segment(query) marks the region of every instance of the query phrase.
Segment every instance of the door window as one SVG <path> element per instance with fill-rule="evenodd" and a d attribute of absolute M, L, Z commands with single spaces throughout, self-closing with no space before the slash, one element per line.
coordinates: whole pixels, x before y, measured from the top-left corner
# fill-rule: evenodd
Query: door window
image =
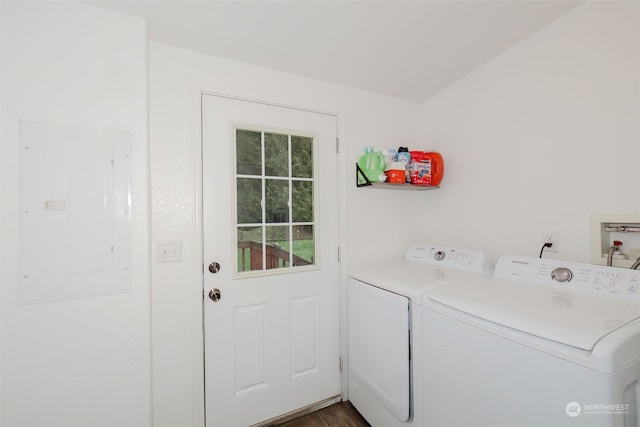
<path fill-rule="evenodd" d="M 235 189 L 237 266 L 236 273 L 241 276 L 306 268 L 315 267 L 316 240 L 315 236 L 316 214 L 314 170 L 314 137 L 297 133 L 264 130 L 247 127 L 236 127 L 234 131 L 235 139 Z"/>

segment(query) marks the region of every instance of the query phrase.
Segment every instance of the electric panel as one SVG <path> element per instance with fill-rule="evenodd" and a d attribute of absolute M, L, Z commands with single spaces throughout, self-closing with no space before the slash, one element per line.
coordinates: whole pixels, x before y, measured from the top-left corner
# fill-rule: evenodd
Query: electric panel
<path fill-rule="evenodd" d="M 19 242 L 20 282 L 18 300 L 24 304 L 108 295 L 131 292 L 131 132 L 24 121 L 20 122 L 20 209 Z"/>

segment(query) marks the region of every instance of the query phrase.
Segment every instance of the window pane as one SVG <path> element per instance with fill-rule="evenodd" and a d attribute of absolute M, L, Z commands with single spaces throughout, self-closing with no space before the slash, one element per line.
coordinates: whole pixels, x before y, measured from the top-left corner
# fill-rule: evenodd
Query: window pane
<path fill-rule="evenodd" d="M 261 206 L 262 192 L 262 179 L 244 178 L 237 178 L 237 224 L 262 223 L 262 210 Z"/>
<path fill-rule="evenodd" d="M 292 163 L 292 177 L 312 178 L 313 174 L 313 167 L 312 146 L 313 138 L 297 136 L 292 136 L 291 139 Z"/>
<path fill-rule="evenodd" d="M 258 227 L 239 227 L 237 239 L 238 243 L 237 256 L 238 257 L 237 264 L 238 272 L 260 270 L 262 270 L 262 226 Z"/>
<path fill-rule="evenodd" d="M 289 180 L 279 180 L 267 179 L 265 182 L 265 193 L 266 203 L 265 207 L 267 223 L 280 223 L 289 221 L 289 209 L 288 205 L 289 195 Z"/>
<path fill-rule="evenodd" d="M 236 156 L 237 174 L 246 175 L 262 175 L 261 161 L 261 132 L 259 132 L 237 129 L 236 132 Z"/>
<path fill-rule="evenodd" d="M 289 177 L 288 141 L 288 135 L 265 133 L 265 176 L 274 176 Z"/>
<path fill-rule="evenodd" d="M 315 247 L 313 229 L 313 225 L 299 225 L 293 227 L 293 253 L 294 257 L 293 262 L 294 266 L 298 266 L 314 264 L 315 254 Z"/>
<path fill-rule="evenodd" d="M 314 264 L 315 251 L 314 230 L 314 205 L 313 138 L 282 133 L 236 129 L 236 189 L 237 269 L 238 273 L 297 267 Z"/>
<path fill-rule="evenodd" d="M 293 222 L 313 222 L 313 183 L 310 181 L 292 181 L 292 212 Z"/>
<path fill-rule="evenodd" d="M 290 241 L 289 234 L 290 226 L 266 226 L 266 238 L 267 242 L 266 249 L 266 269 L 271 269 L 289 267 L 290 265 L 289 242 Z"/>

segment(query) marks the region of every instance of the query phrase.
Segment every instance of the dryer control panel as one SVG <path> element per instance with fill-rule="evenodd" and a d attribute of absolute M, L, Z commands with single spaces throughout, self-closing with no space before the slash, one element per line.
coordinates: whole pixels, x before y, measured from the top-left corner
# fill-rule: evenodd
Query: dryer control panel
<path fill-rule="evenodd" d="M 408 250 L 406 256 L 407 261 L 417 262 L 432 265 L 436 265 L 466 271 L 482 273 L 487 273 L 491 272 L 492 268 L 484 253 L 480 251 L 424 244 L 414 244 Z"/>
<path fill-rule="evenodd" d="M 640 271 L 615 267 L 572 262 L 567 261 L 514 256 L 502 256 L 496 265 L 495 276 L 527 283 L 548 285 L 564 289 L 569 289 L 607 295 L 640 299 Z"/>

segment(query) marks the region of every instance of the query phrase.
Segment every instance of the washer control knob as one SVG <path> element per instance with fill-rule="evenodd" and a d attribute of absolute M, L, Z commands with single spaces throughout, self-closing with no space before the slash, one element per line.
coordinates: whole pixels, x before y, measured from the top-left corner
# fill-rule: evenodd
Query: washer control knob
<path fill-rule="evenodd" d="M 567 268 L 561 267 L 559 267 L 554 269 L 551 273 L 551 278 L 556 281 L 559 282 L 569 282 L 572 278 L 572 271 Z"/>
<path fill-rule="evenodd" d="M 434 259 L 437 261 L 442 261 L 446 256 L 445 252 L 438 250 L 440 251 L 436 251 L 434 255 Z"/>

